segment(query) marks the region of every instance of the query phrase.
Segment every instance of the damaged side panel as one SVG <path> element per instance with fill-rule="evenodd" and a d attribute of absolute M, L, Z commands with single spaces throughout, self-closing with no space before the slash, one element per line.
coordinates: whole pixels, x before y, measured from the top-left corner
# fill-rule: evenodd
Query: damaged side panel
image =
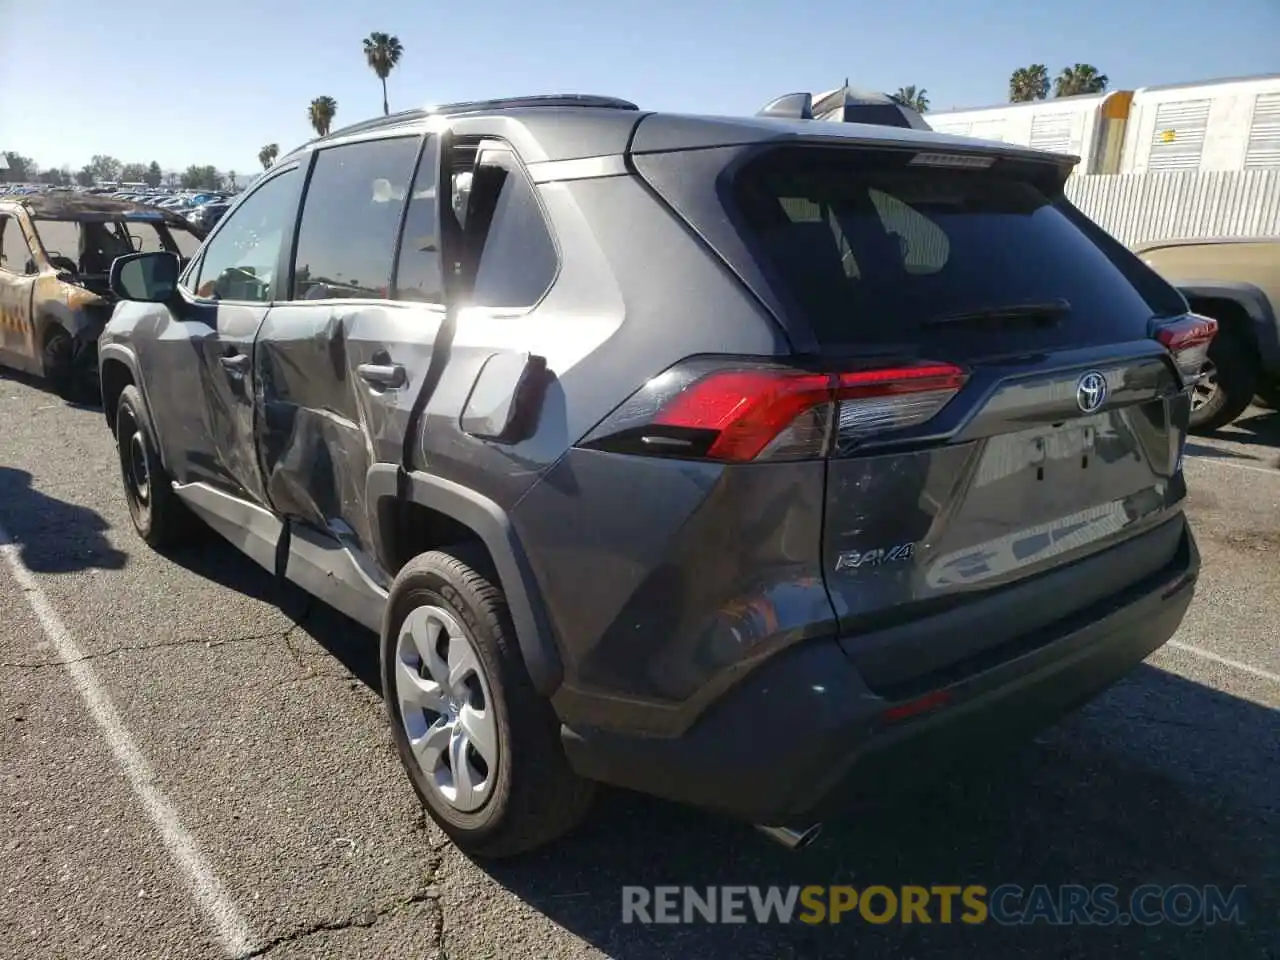
<path fill-rule="evenodd" d="M 376 462 L 401 464 L 405 432 L 413 402 L 430 366 L 431 346 L 444 315 L 419 305 L 341 301 L 316 303 L 292 302 L 271 308 L 257 342 L 255 360 L 261 407 L 257 429 L 267 497 L 278 514 L 322 528 L 363 553 L 376 557 L 375 537 L 364 494 L 368 469 Z"/>

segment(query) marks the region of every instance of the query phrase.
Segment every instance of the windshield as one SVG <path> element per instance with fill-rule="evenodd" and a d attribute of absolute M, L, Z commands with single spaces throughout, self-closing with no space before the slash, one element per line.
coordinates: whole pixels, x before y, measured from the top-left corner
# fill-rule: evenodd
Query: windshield
<path fill-rule="evenodd" d="M 769 154 L 737 177 L 734 195 L 752 246 L 825 344 L 902 340 L 933 318 L 1032 303 L 1064 302 L 1069 308 L 1065 325 L 1077 336 L 1092 327 L 1110 326 L 1107 336 L 1114 339 L 1120 322 L 1140 337 L 1153 309 L 1104 250 L 1092 241 L 1038 183 L 989 170 L 908 166 L 903 155 L 884 157 L 866 152 L 792 149 Z"/>

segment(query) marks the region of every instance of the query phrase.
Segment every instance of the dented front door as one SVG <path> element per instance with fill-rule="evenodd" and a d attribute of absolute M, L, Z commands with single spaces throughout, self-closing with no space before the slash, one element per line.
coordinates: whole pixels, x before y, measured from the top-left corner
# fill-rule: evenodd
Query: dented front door
<path fill-rule="evenodd" d="M 261 474 L 257 463 L 254 434 L 255 381 L 252 360 L 255 336 L 268 313 L 268 307 L 254 304 L 219 304 L 216 308 L 216 327 L 212 334 L 197 341 L 201 354 L 205 384 L 204 398 L 205 417 L 216 460 L 212 466 L 221 484 L 237 495 L 263 506 L 268 505 Z"/>

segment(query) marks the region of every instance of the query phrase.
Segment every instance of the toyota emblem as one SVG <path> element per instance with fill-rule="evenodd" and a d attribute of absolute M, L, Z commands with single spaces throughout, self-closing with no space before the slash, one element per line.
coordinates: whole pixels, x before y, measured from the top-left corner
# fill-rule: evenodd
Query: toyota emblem
<path fill-rule="evenodd" d="M 1077 382 L 1076 391 L 1076 400 L 1081 411 L 1085 413 L 1092 413 L 1098 410 L 1104 403 L 1107 397 L 1108 387 L 1106 378 L 1101 372 L 1091 371 L 1082 375 Z"/>

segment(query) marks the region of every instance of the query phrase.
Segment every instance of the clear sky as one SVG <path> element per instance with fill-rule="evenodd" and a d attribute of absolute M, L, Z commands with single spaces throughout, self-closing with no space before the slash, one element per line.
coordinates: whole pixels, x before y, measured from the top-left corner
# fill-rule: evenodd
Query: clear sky
<path fill-rule="evenodd" d="M 860 0 L 649 0 L 645 2 L 564 0 L 433 3 L 422 0 L 223 0 L 215 3 L 145 0 L 113 5 L 98 0 L 0 1 L 0 148 L 33 157 L 41 166 L 82 166 L 95 152 L 180 170 L 195 162 L 248 173 L 256 168 L 258 147 L 276 141 L 285 152 L 312 136 L 305 113 L 311 98 L 327 93 L 338 101 L 335 127 L 381 112 L 381 86 L 364 62 L 360 40 L 374 30 L 397 34 L 407 53 L 388 81 L 391 110 L 436 102 L 542 92 L 592 92 L 623 96 L 649 108 L 726 113 L 752 112 L 781 92 L 835 88 L 847 75 L 855 86 L 890 91 L 908 83 L 926 88 L 934 110 L 1003 102 L 1011 70 L 1033 62 L 1045 63 L 1052 74 L 1074 61 L 1093 63 L 1118 89 L 1280 71 L 1280 0 L 1065 0 L 1061 4 L 1014 0 L 926 0 L 873 4 Z"/>

